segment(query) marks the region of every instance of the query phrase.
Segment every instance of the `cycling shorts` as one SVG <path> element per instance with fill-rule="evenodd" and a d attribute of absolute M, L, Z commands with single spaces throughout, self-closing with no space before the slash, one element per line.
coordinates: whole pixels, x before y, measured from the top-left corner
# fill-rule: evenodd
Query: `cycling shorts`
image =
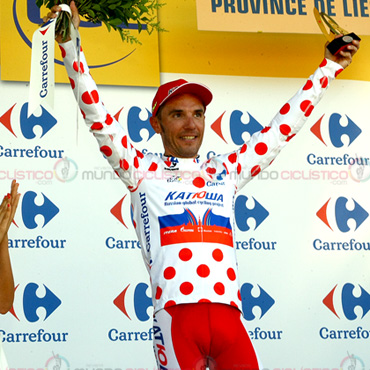
<path fill-rule="evenodd" d="M 262 368 L 259 362 L 246 328 L 240 311 L 235 307 L 219 303 L 191 303 L 171 306 L 158 311 L 154 317 L 153 329 L 154 335 L 154 350 L 159 370 L 202 370 L 208 368 L 212 370 L 241 369 L 256 370 Z"/>

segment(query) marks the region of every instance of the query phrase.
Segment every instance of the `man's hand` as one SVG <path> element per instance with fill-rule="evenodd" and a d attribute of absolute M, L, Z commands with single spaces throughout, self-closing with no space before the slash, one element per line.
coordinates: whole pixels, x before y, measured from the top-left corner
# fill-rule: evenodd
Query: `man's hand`
<path fill-rule="evenodd" d="M 72 23 L 76 29 L 78 29 L 80 24 L 80 19 L 77 7 L 76 6 L 74 1 L 71 1 L 70 6 L 72 14 Z M 46 17 L 42 18 L 45 23 L 51 19 L 56 18 L 61 10 L 61 6 L 55 5 L 50 10 Z M 58 34 L 60 35 L 56 35 L 55 40 L 59 43 L 67 42 L 71 39 L 69 37 L 66 41 L 62 41 L 62 35 Z"/>
<path fill-rule="evenodd" d="M 335 55 L 331 54 L 329 50 L 326 47 L 325 52 L 325 58 L 326 58 L 335 62 L 341 65 L 344 69 L 349 66 L 355 53 L 357 52 L 360 46 L 360 42 L 356 40 L 353 40 L 351 44 L 347 45 L 346 48 Z M 336 37 L 340 37 L 344 35 L 339 35 Z"/>

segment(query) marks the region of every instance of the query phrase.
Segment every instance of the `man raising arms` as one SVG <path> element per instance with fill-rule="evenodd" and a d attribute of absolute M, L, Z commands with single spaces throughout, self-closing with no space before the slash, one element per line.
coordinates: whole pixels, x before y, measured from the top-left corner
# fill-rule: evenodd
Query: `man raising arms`
<path fill-rule="evenodd" d="M 163 156 L 146 155 L 135 149 L 123 128 L 105 109 L 82 52 L 79 67 L 76 50 L 71 40 L 61 44 L 61 38 L 57 36 L 71 84 L 87 125 L 97 140 L 101 151 L 130 192 L 135 230 L 141 245 L 142 255 L 150 277 L 154 310 L 154 349 L 159 369 L 203 369 L 207 366 L 211 369 L 257 369 L 261 367 L 241 315 L 241 300 L 234 240 L 234 211 L 233 204 L 236 192 L 266 168 L 303 125 L 331 82 L 351 61 L 359 46 L 356 40 L 336 56 L 325 50 L 325 57 L 320 66 L 293 98 L 284 105 L 268 126 L 256 133 L 236 151 L 201 161 L 198 154 L 204 136 L 206 108 L 212 99 L 212 94 L 206 86 L 180 79 L 160 86 L 153 100 L 150 122 L 153 128 L 161 137 L 164 148 Z M 71 2 L 74 24 L 78 28 L 79 18 L 75 3 Z M 52 19 L 60 7 L 54 7 L 47 17 Z"/>

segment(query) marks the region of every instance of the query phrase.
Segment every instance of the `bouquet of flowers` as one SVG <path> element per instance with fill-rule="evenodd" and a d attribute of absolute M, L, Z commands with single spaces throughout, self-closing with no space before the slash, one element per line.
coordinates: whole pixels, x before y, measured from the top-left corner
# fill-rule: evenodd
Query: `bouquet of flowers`
<path fill-rule="evenodd" d="M 104 23 L 109 31 L 112 29 L 116 30 L 120 33 L 122 40 L 140 43 L 137 38 L 131 35 L 128 29 L 129 22 L 137 22 L 139 34 L 145 28 L 149 34 L 154 30 L 163 31 L 156 19 L 155 10 L 162 6 L 157 0 L 74 0 L 80 15 L 88 21 L 95 23 Z M 70 18 L 68 12 L 63 12 L 56 22 L 56 34 L 61 34 L 64 40 L 68 37 L 69 33 Z M 44 5 L 50 9 L 55 5 L 65 4 L 69 5 L 72 0 L 36 0 L 37 7 Z"/>

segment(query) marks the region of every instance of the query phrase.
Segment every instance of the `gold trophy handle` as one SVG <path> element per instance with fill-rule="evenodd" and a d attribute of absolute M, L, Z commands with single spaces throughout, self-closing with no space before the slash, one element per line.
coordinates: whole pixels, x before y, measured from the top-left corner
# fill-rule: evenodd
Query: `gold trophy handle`
<path fill-rule="evenodd" d="M 319 12 L 319 10 L 314 6 L 314 15 L 318 25 L 321 31 L 329 43 L 327 46 L 328 50 L 334 55 L 338 54 L 342 50 L 346 49 L 347 45 L 351 44 L 353 40 L 361 40 L 356 34 L 352 32 L 350 33 L 342 28 L 337 24 L 332 17 L 323 12 Z M 328 27 L 331 32 L 328 32 L 324 24 L 325 23 Z M 334 37 L 337 35 L 344 35 L 340 37 Z"/>

